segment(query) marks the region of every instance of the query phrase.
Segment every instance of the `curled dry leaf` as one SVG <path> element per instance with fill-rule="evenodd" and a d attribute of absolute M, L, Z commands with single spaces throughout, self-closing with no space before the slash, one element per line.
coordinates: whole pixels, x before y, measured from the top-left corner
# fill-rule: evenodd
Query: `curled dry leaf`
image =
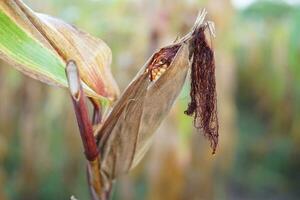
<path fill-rule="evenodd" d="M 110 70 L 110 66 L 112 57 L 110 48 L 101 40 L 93 37 L 58 19 L 43 14 L 35 13 L 20 0 L 6 0 L 0 2 L 0 31 L 1 35 L 0 42 L 0 57 L 11 63 L 19 70 L 33 78 L 47 83 L 66 87 L 67 83 L 64 68 L 67 61 L 71 59 L 75 60 L 78 66 L 82 82 L 87 95 L 96 98 L 100 98 L 104 97 L 114 101 L 119 94 L 119 90 Z"/>
<path fill-rule="evenodd" d="M 123 93 L 106 120 L 98 132 L 98 145 L 100 149 L 101 167 L 103 178 L 108 184 L 115 178 L 136 166 L 150 146 L 154 133 L 162 121 L 169 112 L 173 104 L 180 92 L 185 81 L 189 69 L 191 66 L 191 102 L 188 109 L 187 114 L 191 115 L 194 114 L 195 120 L 195 127 L 200 128 L 210 140 L 214 151 L 217 145 L 218 129 L 209 127 L 217 127 L 216 99 L 214 65 L 214 59 L 213 52 L 207 43 L 204 33 L 205 29 L 209 27 L 212 30 L 211 22 L 204 22 L 206 11 L 200 12 L 200 14 L 191 32 L 177 42 L 161 49 L 153 55 L 149 59 Z"/>

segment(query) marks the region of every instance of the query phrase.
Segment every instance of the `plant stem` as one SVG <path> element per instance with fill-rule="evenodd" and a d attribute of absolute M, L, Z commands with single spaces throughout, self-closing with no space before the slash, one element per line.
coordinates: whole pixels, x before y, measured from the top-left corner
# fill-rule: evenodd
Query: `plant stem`
<path fill-rule="evenodd" d="M 87 160 L 92 161 L 96 159 L 98 155 L 98 149 L 96 143 L 96 141 L 93 135 L 93 129 L 88 114 L 88 110 L 86 105 L 83 91 L 81 86 L 78 72 L 77 67 L 74 61 L 69 61 L 66 68 L 66 71 L 68 79 L 69 87 L 75 112 L 80 132 L 81 138 L 83 143 L 85 154 Z"/>
<path fill-rule="evenodd" d="M 104 196 L 104 192 L 102 180 L 100 170 L 100 163 L 99 152 L 97 147 L 96 140 L 93 134 L 93 127 L 88 115 L 88 111 L 85 100 L 85 95 L 84 95 L 79 76 L 79 73 L 75 61 L 68 61 L 66 68 L 66 73 L 68 80 L 69 88 L 72 99 L 73 104 L 82 141 L 84 149 L 85 156 L 88 161 L 88 180 L 90 188 L 91 194 L 93 200 L 107 200 Z M 99 106 L 97 111 L 95 108 L 94 113 L 98 112 L 99 117 Z"/>

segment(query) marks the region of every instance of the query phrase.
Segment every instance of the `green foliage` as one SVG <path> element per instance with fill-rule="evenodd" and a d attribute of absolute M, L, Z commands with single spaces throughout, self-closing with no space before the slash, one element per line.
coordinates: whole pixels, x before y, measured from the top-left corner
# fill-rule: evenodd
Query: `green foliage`
<path fill-rule="evenodd" d="M 40 76 L 39 74 L 48 78 L 59 84 L 66 86 L 67 82 L 65 73 L 64 68 L 64 64 L 60 58 L 56 55 L 31 36 L 23 30 L 2 11 L 0 9 L 0 48 L 4 56 L 10 57 L 15 61 L 19 68 L 21 67 L 25 72 L 35 74 L 36 76 Z M 24 66 L 26 66 L 24 70 Z"/>
<path fill-rule="evenodd" d="M 296 11 L 295 8 L 282 1 L 281 1 L 259 0 L 261 1 L 257 1 L 251 5 L 243 11 L 243 15 L 253 17 L 257 19 L 262 19 L 262 20 L 275 18 L 277 18 L 275 19 L 288 17 L 293 11 Z"/>

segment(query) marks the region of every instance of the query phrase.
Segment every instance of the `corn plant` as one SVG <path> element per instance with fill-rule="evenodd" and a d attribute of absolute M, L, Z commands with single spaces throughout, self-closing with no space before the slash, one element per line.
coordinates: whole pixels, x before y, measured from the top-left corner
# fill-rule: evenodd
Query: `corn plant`
<path fill-rule="evenodd" d="M 214 27 L 212 22 L 205 21 L 206 11 L 200 12 L 193 27 L 189 33 L 175 42 L 156 51 L 147 61 L 121 95 L 109 68 L 111 63 L 112 55 L 110 48 L 100 39 L 94 37 L 61 20 L 42 14 L 34 12 L 20 0 L 2 0 L 0 4 L 0 58 L 6 61 L 23 73 L 39 81 L 68 89 L 73 105 L 88 167 L 88 182 L 92 200 L 104 200 L 109 199 L 112 184 L 119 176 L 128 172 L 138 164 L 150 146 L 154 133 L 168 113 L 180 92 L 190 70 L 191 89 L 190 94 L 191 100 L 185 113 L 194 117 L 194 126 L 209 139 L 214 154 L 218 143 L 218 127 L 215 74 L 214 52 L 207 40 L 207 35 L 214 36 Z M 87 103 L 91 103 L 93 107 L 93 112 L 90 116 L 87 107 Z"/>

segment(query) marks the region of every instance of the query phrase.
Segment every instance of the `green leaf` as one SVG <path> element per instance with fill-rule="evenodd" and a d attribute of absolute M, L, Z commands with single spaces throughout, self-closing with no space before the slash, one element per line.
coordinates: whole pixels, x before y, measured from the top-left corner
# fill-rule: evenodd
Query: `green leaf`
<path fill-rule="evenodd" d="M 103 100 L 110 102 L 116 100 L 119 93 L 118 87 L 111 73 L 110 69 L 112 54 L 110 49 L 105 42 L 86 33 L 78 29 L 74 26 L 68 24 L 63 21 L 50 16 L 34 12 L 21 1 L 17 0 L 7 0 L 5 1 L 0 1 L 0 57 L 10 63 L 19 70 L 25 74 L 33 78 L 46 83 L 66 87 L 67 81 L 65 73 L 65 66 L 68 60 L 74 60 L 77 64 L 80 76 L 85 93 L 90 97 L 96 99 L 100 99 L 101 105 Z"/>
<path fill-rule="evenodd" d="M 63 86 L 67 86 L 67 81 L 64 68 L 64 62 L 56 55 L 44 46 L 38 41 L 33 38 L 27 33 L 23 30 L 2 11 L 0 9 L 0 56 L 14 65 L 18 69 L 24 73 L 25 73 L 33 78 L 41 80 L 45 82 L 57 85 Z"/>

